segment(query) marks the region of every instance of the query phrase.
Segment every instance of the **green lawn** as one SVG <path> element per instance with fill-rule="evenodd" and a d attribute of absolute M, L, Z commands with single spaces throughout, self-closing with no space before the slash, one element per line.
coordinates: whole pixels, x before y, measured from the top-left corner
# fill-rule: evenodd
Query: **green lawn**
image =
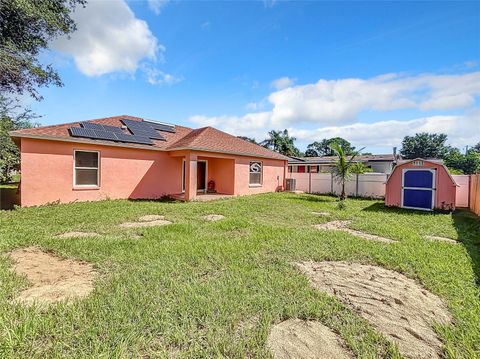
<path fill-rule="evenodd" d="M 100 273 L 94 292 L 90 296 L 71 305 L 60 304 L 45 309 L 25 307 L 11 302 L 18 291 L 28 286 L 25 280 L 10 273 L 11 261 L 0 255 L 0 358 L 86 357 L 107 358 L 113 357 L 144 358 L 177 356 L 194 358 L 233 357 L 269 357 L 265 342 L 272 325 L 286 318 L 317 319 L 338 332 L 357 356 L 363 358 L 398 358 L 397 349 L 365 321 L 334 298 L 311 288 L 307 280 L 291 263 L 302 260 L 345 260 L 378 265 L 401 272 L 419 281 L 427 289 L 443 298 L 454 316 L 454 325 L 435 328 L 445 344 L 445 356 L 453 358 L 480 358 L 480 291 L 478 285 L 480 274 L 480 220 L 469 212 L 459 211 L 455 214 L 436 214 L 384 208 L 383 202 L 349 199 L 345 210 L 338 210 L 332 197 L 278 193 L 222 200 L 208 203 L 172 203 L 144 201 L 109 201 L 63 205 L 0 212 L 0 252 L 4 253 L 18 247 L 36 245 L 62 256 L 92 262 Z M 351 219 L 353 228 L 399 240 L 394 245 L 367 241 L 342 232 L 317 231 L 311 225 L 333 219 Z M 163 227 L 124 230 L 117 227 L 120 223 L 134 220 L 144 214 L 162 214 L 174 224 Z M 72 230 L 93 231 L 103 234 L 98 238 L 57 239 L 54 235 Z M 426 241 L 420 237 L 427 234 L 459 238 L 460 245 Z M 205 222 L 201 216 L 212 213 L 225 215 L 226 219 L 216 222 Z M 332 217 L 315 217 L 310 211 L 328 211 Z M 144 234 L 141 238 L 133 239 L 135 233 Z"/>

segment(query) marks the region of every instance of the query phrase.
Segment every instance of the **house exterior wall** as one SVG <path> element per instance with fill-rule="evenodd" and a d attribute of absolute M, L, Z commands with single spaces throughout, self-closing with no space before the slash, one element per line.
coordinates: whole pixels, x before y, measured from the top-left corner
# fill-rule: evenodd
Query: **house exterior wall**
<path fill-rule="evenodd" d="M 391 161 L 384 161 L 386 162 L 380 161 L 369 161 L 365 163 L 365 165 L 370 167 L 374 173 L 386 173 L 388 174 L 392 172 L 393 166 L 393 162 Z"/>
<path fill-rule="evenodd" d="M 90 201 L 106 199 L 133 198 L 158 198 L 165 194 L 181 192 L 181 177 L 182 159 L 169 156 L 166 152 L 144 150 L 55 141 L 38 140 L 22 138 L 21 143 L 21 206 L 41 205 L 57 201 L 63 203 L 75 201 Z M 74 150 L 83 150 L 100 151 L 100 187 L 95 189 L 76 189 L 73 185 Z"/>
<path fill-rule="evenodd" d="M 442 205 L 446 208 L 455 209 L 456 193 L 456 186 L 445 169 L 442 165 L 424 161 L 422 166 L 415 165 L 411 162 L 400 165 L 397 166 L 392 173 L 386 185 L 385 204 L 388 206 L 392 206 L 401 207 L 402 183 L 403 169 L 436 169 L 436 174 L 435 178 L 436 184 L 436 188 L 434 208 L 442 209 Z"/>
<path fill-rule="evenodd" d="M 285 176 L 286 172 L 287 162 L 282 160 L 265 159 L 250 157 L 237 156 L 235 160 L 235 194 L 240 195 L 244 195 L 271 192 L 283 190 Z M 249 171 L 250 161 L 261 161 L 263 165 L 263 181 L 261 186 L 250 186 L 249 181 L 250 176 Z"/>
<path fill-rule="evenodd" d="M 21 206 L 43 205 L 54 202 L 66 203 L 76 201 L 91 201 L 107 199 L 155 199 L 167 194 L 177 194 L 182 192 L 182 173 L 183 161 L 187 155 L 194 155 L 196 160 L 208 160 L 207 181 L 215 180 L 217 193 L 243 195 L 276 191 L 283 188 L 286 169 L 286 161 L 196 151 L 168 152 L 109 146 L 46 140 L 21 138 Z M 74 150 L 96 151 L 100 153 L 99 167 L 100 171 L 99 180 L 100 186 L 95 188 L 82 188 L 74 187 Z M 261 161 L 263 165 L 263 182 L 261 186 L 253 187 L 249 185 L 249 161 Z"/>
<path fill-rule="evenodd" d="M 234 194 L 235 175 L 235 159 L 220 158 L 206 157 L 199 157 L 199 160 L 207 160 L 207 183 L 212 179 L 215 183 L 215 188 L 217 193 L 224 194 Z"/>

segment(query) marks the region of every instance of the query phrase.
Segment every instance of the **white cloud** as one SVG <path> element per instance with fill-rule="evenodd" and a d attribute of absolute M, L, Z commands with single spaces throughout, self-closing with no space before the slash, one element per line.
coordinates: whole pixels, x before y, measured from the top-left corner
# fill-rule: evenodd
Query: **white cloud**
<path fill-rule="evenodd" d="M 159 85 L 164 84 L 171 85 L 179 82 L 182 81 L 182 78 L 175 77 L 175 76 L 164 72 L 156 68 L 148 66 L 145 66 L 142 68 L 147 78 L 147 80 L 150 84 L 155 85 Z"/>
<path fill-rule="evenodd" d="M 236 135 L 244 135 L 263 140 L 269 130 L 288 128 L 293 135 L 303 142 L 338 136 L 346 138 L 358 146 L 371 146 L 375 147 L 399 145 L 404 136 L 424 131 L 431 132 L 445 132 L 455 147 L 480 142 L 480 111 L 475 103 L 480 94 L 480 71 L 456 75 L 444 75 L 424 74 L 416 76 L 408 76 L 397 74 L 387 74 L 369 79 L 320 80 L 317 83 L 290 87 L 271 93 L 268 97 L 268 103 L 272 107 L 271 111 L 260 110 L 259 103 L 252 102 L 246 106 L 250 112 L 242 116 L 193 116 L 190 120 L 197 125 L 211 125 Z M 357 121 L 359 114 L 367 111 L 381 113 L 401 109 L 410 109 L 419 114 L 416 119 L 367 123 Z M 453 109 L 468 114 L 421 116 L 426 111 L 435 111 L 440 114 L 444 111 Z"/>
<path fill-rule="evenodd" d="M 388 74 L 368 79 L 360 79 L 320 80 L 316 83 L 291 87 L 270 94 L 269 101 L 272 105 L 272 120 L 280 126 L 298 122 L 308 122 L 321 123 L 325 125 L 354 120 L 361 111 L 387 111 L 399 109 L 442 110 L 463 108 L 473 105 L 476 97 L 480 96 L 480 71 L 457 75 L 433 75 L 427 74 L 409 77 L 396 74 Z"/>
<path fill-rule="evenodd" d="M 51 47 L 61 52 L 73 56 L 76 65 L 81 72 L 88 76 L 97 76 L 114 72 L 127 72 L 133 74 L 137 69 L 141 61 L 146 59 L 152 62 L 162 60 L 165 49 L 151 32 L 146 22 L 135 17 L 135 15 L 123 0 L 113 1 L 89 1 L 85 8 L 78 7 L 72 16 L 77 24 L 77 30 L 72 34 L 70 39 L 64 37 L 53 42 Z"/>
<path fill-rule="evenodd" d="M 292 79 L 288 77 L 282 77 L 272 81 L 271 86 L 272 87 L 277 90 L 282 90 L 289 87 L 293 86 L 294 82 L 295 82 L 294 79 Z"/>
<path fill-rule="evenodd" d="M 399 146 L 404 136 L 413 135 L 420 132 L 441 133 L 446 133 L 450 144 L 457 147 L 462 147 L 468 144 L 477 144 L 480 140 L 480 110 L 477 109 L 465 115 L 449 116 L 433 116 L 403 121 L 392 120 L 373 123 L 355 123 L 350 125 L 325 127 L 312 130 L 290 128 L 289 132 L 299 140 L 307 143 L 324 138 L 341 137 L 348 140 L 358 147 L 368 146 L 375 147 L 384 147 Z"/>
<path fill-rule="evenodd" d="M 168 0 L 148 0 L 148 5 L 151 10 L 157 15 L 161 15 L 160 14 L 162 10 L 167 4 L 170 1 Z"/>

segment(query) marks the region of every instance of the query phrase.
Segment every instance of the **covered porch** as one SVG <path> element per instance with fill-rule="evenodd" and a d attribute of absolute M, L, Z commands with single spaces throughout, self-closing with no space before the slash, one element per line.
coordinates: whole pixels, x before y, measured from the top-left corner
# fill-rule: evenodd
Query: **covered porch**
<path fill-rule="evenodd" d="M 182 187 L 182 192 L 173 196 L 173 197 L 181 200 L 190 201 L 194 200 L 199 201 L 208 201 L 233 196 L 235 192 L 235 158 L 220 154 L 195 151 L 176 151 L 170 155 L 182 158 L 182 169 L 181 173 Z"/>

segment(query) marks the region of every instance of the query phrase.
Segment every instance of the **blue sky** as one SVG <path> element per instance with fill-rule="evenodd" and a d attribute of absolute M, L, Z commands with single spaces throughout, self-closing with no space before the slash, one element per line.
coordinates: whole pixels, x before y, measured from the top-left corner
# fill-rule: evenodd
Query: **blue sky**
<path fill-rule="evenodd" d="M 459 147 L 480 142 L 480 3 L 470 2 L 321 2 L 249 1 L 235 2 L 134 1 L 113 0 L 109 1 L 90 1 L 86 8 L 75 11 L 78 30 L 70 39 L 59 39 L 51 44 L 51 50 L 43 54 L 43 61 L 55 64 L 66 86 L 41 90 L 45 100 L 31 105 L 42 116 L 41 124 L 51 124 L 126 114 L 195 127 L 211 125 L 236 135 L 249 135 L 261 141 L 268 130 L 288 128 L 298 139 L 297 144 L 303 150 L 311 141 L 339 135 L 372 152 L 390 152 L 393 145 L 399 146 L 403 136 L 420 131 L 443 131 L 449 135 L 451 144 Z"/>

